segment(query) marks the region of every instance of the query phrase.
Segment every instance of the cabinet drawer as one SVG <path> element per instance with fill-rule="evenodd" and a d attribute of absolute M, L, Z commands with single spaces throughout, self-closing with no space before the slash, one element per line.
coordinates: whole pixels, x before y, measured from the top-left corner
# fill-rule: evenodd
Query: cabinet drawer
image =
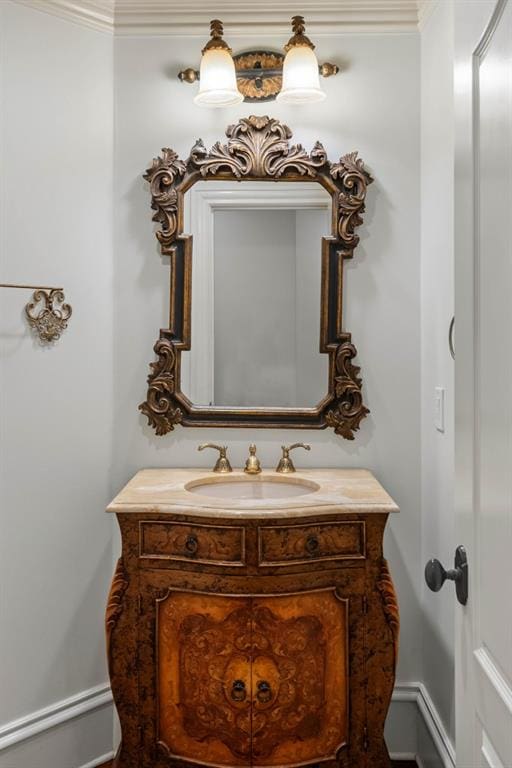
<path fill-rule="evenodd" d="M 208 564 L 239 566 L 245 566 L 245 532 L 242 527 L 218 526 L 145 520 L 139 522 L 139 556 L 145 558 L 193 562 Z"/>
<path fill-rule="evenodd" d="M 295 525 L 275 527 L 259 527 L 258 532 L 258 557 L 260 565 L 282 566 L 314 561 L 354 559 L 365 559 L 366 555 L 365 538 L 365 521 L 347 521 L 333 524 Z"/>

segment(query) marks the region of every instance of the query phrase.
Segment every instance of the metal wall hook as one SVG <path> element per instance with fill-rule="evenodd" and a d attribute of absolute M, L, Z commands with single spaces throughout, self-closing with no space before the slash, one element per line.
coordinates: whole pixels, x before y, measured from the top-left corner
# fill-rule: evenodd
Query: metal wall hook
<path fill-rule="evenodd" d="M 25 315 L 30 326 L 37 334 L 41 343 L 50 343 L 59 339 L 63 331 L 67 328 L 67 324 L 72 312 L 72 307 L 65 300 L 64 290 L 60 287 L 55 287 L 21 284 L 0 283 L 0 288 L 10 288 L 28 290 L 34 290 L 32 300 L 25 307 Z"/>

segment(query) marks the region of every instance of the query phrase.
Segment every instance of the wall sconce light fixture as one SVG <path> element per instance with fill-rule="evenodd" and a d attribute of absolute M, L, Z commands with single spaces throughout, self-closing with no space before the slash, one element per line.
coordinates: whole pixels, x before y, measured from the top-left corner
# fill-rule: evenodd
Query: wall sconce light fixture
<path fill-rule="evenodd" d="M 200 89 L 194 100 L 198 104 L 209 106 L 226 106 L 236 104 L 243 100 L 247 102 L 264 102 L 278 99 L 284 102 L 297 104 L 317 102 L 325 99 L 325 94 L 321 88 L 319 76 L 328 77 L 335 75 L 340 71 L 336 64 L 324 63 L 319 66 L 314 50 L 315 46 L 305 34 L 305 25 L 303 16 L 294 16 L 292 20 L 293 35 L 285 47 L 286 57 L 281 52 L 258 50 L 243 52 L 232 57 L 230 48 L 222 38 L 223 30 L 222 23 L 217 20 L 211 22 L 212 37 L 203 50 L 200 72 L 190 67 L 181 71 L 178 76 L 181 81 L 187 83 L 200 82 Z"/>
<path fill-rule="evenodd" d="M 243 101 L 243 96 L 238 90 L 234 63 L 231 50 L 223 38 L 223 26 L 220 20 L 211 20 L 211 38 L 203 49 L 200 70 L 200 89 L 194 100 L 196 104 L 203 106 L 218 107 L 234 105 Z"/>
<path fill-rule="evenodd" d="M 283 66 L 282 89 L 277 95 L 277 101 L 296 104 L 318 102 L 325 99 L 327 94 L 320 88 L 319 67 L 313 44 L 305 34 L 304 17 L 295 15 L 292 19 L 293 35 L 285 47 L 286 55 Z"/>

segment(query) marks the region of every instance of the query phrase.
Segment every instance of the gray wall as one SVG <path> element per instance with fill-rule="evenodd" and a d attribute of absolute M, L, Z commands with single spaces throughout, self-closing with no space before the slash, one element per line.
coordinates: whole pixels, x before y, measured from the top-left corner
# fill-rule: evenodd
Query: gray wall
<path fill-rule="evenodd" d="M 74 696 L 83 715 L 48 734 L 0 752 L 1 768 L 75 768 L 111 750 L 111 708 L 89 711 L 96 687 L 105 690 L 104 609 L 112 568 L 111 519 L 103 512 L 111 494 L 112 398 L 112 246 L 113 73 L 111 37 L 6 0 L 0 3 L 1 56 L 0 65 L 1 114 L 0 239 L 2 281 L 62 286 L 74 310 L 67 331 L 52 348 L 42 348 L 29 331 L 22 312 L 31 292 L 2 290 L 0 309 L 0 528 L 0 582 L 2 586 L 0 644 L 0 742 L 8 729 L 13 737 L 37 731 L 38 711 Z M 18 720 L 27 717 L 25 732 Z"/>
<path fill-rule="evenodd" d="M 264 466 L 275 466 L 282 443 L 300 440 L 312 443 L 312 452 L 300 456 L 302 466 L 357 466 L 372 469 L 401 507 L 403 513 L 392 521 L 386 540 L 386 550 L 397 586 L 402 615 L 402 642 L 398 676 L 403 682 L 420 680 L 421 665 L 420 472 L 420 306 L 419 199 L 419 38 L 418 34 L 324 36 L 316 40 L 319 59 L 347 62 L 340 76 L 324 82 L 328 100 L 312 108 L 288 107 L 277 103 L 204 111 L 192 103 L 192 90 L 172 77 L 205 42 L 201 37 L 115 38 L 116 123 L 115 214 L 114 399 L 114 484 L 119 488 L 142 466 L 211 466 L 211 457 L 197 451 L 198 443 L 213 439 L 228 443 L 233 464 L 240 467 L 246 459 L 248 444 L 255 439 Z M 177 428 L 169 437 L 157 438 L 136 408 L 146 393 L 146 378 L 159 328 L 166 325 L 168 282 L 167 260 L 161 257 L 151 221 L 149 190 L 140 175 L 163 146 L 171 146 L 185 159 L 198 136 L 209 146 L 223 137 L 226 126 L 251 113 L 277 116 L 293 128 L 295 140 L 310 148 L 321 138 L 331 159 L 357 148 L 377 180 L 370 188 L 361 243 L 346 271 L 346 324 L 358 349 L 366 400 L 371 412 L 353 443 L 342 440 L 331 431 L 219 430 Z M 279 39 L 229 38 L 235 51 L 257 45 L 279 45 Z"/>
<path fill-rule="evenodd" d="M 403 620 L 398 681 L 421 680 L 421 624 L 420 414 L 419 35 L 415 34 L 324 36 L 316 40 L 319 59 L 341 61 L 342 73 L 324 84 L 329 99 L 314 108 L 246 105 L 227 110 L 201 111 L 192 104 L 191 91 L 173 76 L 204 43 L 204 37 L 120 37 L 115 39 L 116 118 L 113 263 L 111 245 L 112 91 L 112 38 L 5 0 L 0 5 L 2 36 L 2 278 L 63 283 L 75 310 L 67 333 L 53 350 L 41 350 L 26 333 L 19 294 L 2 294 L 1 510 L 2 520 L 2 583 L 7 587 L 2 616 L 2 688 L 11 694 L 1 702 L 4 724 L 106 683 L 102 613 L 112 569 L 110 546 L 111 521 L 102 512 L 107 501 L 141 466 L 210 466 L 211 458 L 196 452 L 197 443 L 213 438 L 229 443 L 234 464 L 240 466 L 246 458 L 248 443 L 255 438 L 264 465 L 275 466 L 281 443 L 299 439 L 312 443 L 313 451 L 300 457 L 302 466 L 364 466 L 373 470 L 403 509 L 390 525 L 385 545 L 398 590 Z M 153 234 L 148 190 L 140 175 L 162 146 L 172 146 L 185 158 L 198 135 L 209 145 L 222 137 L 226 126 L 245 114 L 267 112 L 287 122 L 294 131 L 294 139 L 309 148 L 321 138 L 331 159 L 357 148 L 377 179 L 370 189 L 360 246 L 346 271 L 346 323 L 358 348 L 366 401 L 372 411 L 353 444 L 325 432 L 178 429 L 168 438 L 156 438 L 136 408 L 145 395 L 147 371 L 158 329 L 167 325 L 168 260 L 161 257 Z M 0 754 L 1 768 L 71 768 L 99 756 L 110 747 L 110 710 L 100 708 Z M 281 39 L 229 38 L 235 50 L 258 45 L 280 46 Z"/>

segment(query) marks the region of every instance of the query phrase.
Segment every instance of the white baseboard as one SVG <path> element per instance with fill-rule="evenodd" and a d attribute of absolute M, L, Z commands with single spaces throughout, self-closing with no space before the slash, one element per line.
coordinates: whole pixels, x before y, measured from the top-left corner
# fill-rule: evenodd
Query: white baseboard
<path fill-rule="evenodd" d="M 79 767 L 81 768 L 96 768 L 102 765 L 114 757 L 114 753 L 112 750 L 111 752 L 104 754 L 93 760 L 87 763 Z"/>
<path fill-rule="evenodd" d="M 49 730 L 64 723 L 87 713 L 105 706 L 112 702 L 112 696 L 109 684 L 103 684 L 86 690 L 15 720 L 0 726 L 0 751 L 5 749 L 45 731 Z"/>
<path fill-rule="evenodd" d="M 416 760 L 419 766 L 423 765 L 434 768 L 455 768 L 455 751 L 429 694 L 423 683 L 398 683 L 394 691 L 388 720 L 387 737 L 392 758 L 396 760 Z M 112 694 L 108 685 L 104 684 L 87 690 L 4 725 L 0 727 L 0 750 L 4 750 L 32 739 L 37 736 L 49 738 L 53 731 L 56 736 L 60 726 L 75 720 L 97 710 L 105 709 L 105 717 L 111 717 Z M 105 743 L 100 755 L 72 768 L 95 768 L 112 758 L 113 752 L 105 752 Z M 13 760 L 9 762 L 9 768 L 28 768 L 27 763 L 17 759 L 13 754 Z"/>
<path fill-rule="evenodd" d="M 395 686 L 390 712 L 390 718 L 400 719 L 394 710 L 400 705 L 407 704 L 415 707 L 417 720 L 416 749 L 414 753 L 398 751 L 391 746 L 391 757 L 396 760 L 416 760 L 420 768 L 424 765 L 433 766 L 437 768 L 456 768 L 455 750 L 434 704 L 428 692 L 423 683 L 415 682 L 413 683 L 400 683 Z M 394 734 L 395 744 L 401 737 Z M 428 743 L 424 744 L 427 738 Z"/>
<path fill-rule="evenodd" d="M 455 749 L 448 735 L 440 717 L 426 688 L 421 682 L 420 682 L 417 702 L 420 713 L 442 761 L 443 768 L 456 768 L 456 758 Z"/>

